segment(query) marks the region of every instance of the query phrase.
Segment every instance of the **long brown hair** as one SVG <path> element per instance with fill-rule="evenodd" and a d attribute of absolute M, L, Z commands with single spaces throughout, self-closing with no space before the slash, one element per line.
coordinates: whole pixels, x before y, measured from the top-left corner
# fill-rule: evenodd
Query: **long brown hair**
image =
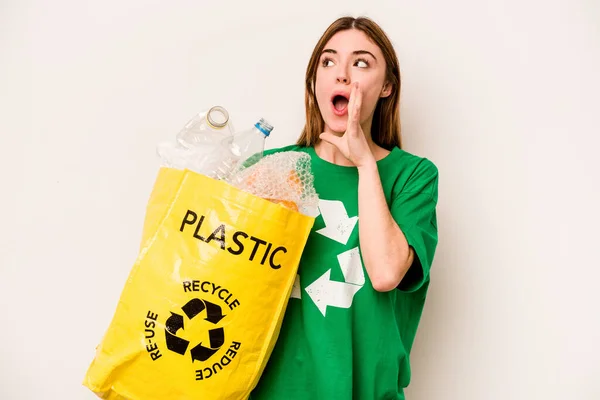
<path fill-rule="evenodd" d="M 370 19 L 365 17 L 354 18 L 350 17 L 342 17 L 331 24 L 321 37 L 313 51 L 307 67 L 305 79 L 305 101 L 306 123 L 297 144 L 303 146 L 313 146 L 318 142 L 320 133 L 324 131 L 324 121 L 319 109 L 315 93 L 316 76 L 322 51 L 329 40 L 338 32 L 351 29 L 358 29 L 367 35 L 382 51 L 386 64 L 386 79 L 392 86 L 392 92 L 388 97 L 380 98 L 375 109 L 371 131 L 373 141 L 378 145 L 389 150 L 395 147 L 401 147 L 401 140 L 399 106 L 401 82 L 398 58 L 391 42 L 380 26 Z"/>

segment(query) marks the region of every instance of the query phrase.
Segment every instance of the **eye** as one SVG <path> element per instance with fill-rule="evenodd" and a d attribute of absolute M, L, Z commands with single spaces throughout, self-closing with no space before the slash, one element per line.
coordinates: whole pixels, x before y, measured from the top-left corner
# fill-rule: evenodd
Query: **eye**
<path fill-rule="evenodd" d="M 369 64 L 367 60 L 363 59 L 357 59 L 354 64 L 356 66 L 360 68 L 365 68 L 369 67 Z"/>
<path fill-rule="evenodd" d="M 324 58 L 321 63 L 323 67 L 329 67 L 333 65 L 334 64 L 332 59 L 328 58 Z"/>

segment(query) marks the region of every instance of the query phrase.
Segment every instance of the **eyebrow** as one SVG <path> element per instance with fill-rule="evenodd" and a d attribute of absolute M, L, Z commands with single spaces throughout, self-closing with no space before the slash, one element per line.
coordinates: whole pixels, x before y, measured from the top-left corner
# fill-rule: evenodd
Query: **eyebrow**
<path fill-rule="evenodd" d="M 373 59 L 377 60 L 377 59 L 371 52 L 364 50 L 359 50 L 351 52 L 354 55 L 362 55 L 366 54 L 371 56 Z M 324 49 L 322 53 L 326 53 L 337 54 L 337 51 L 332 49 Z"/>

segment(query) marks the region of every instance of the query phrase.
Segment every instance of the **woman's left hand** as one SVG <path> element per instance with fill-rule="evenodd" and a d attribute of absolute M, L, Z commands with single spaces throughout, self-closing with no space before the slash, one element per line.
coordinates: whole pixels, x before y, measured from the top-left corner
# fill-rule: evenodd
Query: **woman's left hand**
<path fill-rule="evenodd" d="M 348 119 L 346 131 L 342 136 L 337 136 L 331 133 L 321 133 L 320 138 L 336 146 L 345 157 L 357 167 L 362 167 L 374 162 L 374 158 L 363 130 L 360 123 L 360 119 L 362 100 L 362 94 L 357 81 L 353 85 L 349 101 L 348 110 Z"/>

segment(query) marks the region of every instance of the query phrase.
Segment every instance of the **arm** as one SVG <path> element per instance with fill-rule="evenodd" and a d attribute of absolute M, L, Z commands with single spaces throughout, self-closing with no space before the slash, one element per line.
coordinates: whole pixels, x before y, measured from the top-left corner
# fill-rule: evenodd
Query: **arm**
<path fill-rule="evenodd" d="M 389 291 L 397 287 L 413 262 L 414 252 L 408 243 L 405 236 L 392 216 L 387 205 L 376 164 L 374 160 L 358 168 L 359 176 L 358 201 L 359 205 L 359 235 L 361 251 L 367 272 L 375 290 L 380 291 Z"/>
<path fill-rule="evenodd" d="M 385 198 L 375 159 L 369 147 L 367 140 L 360 124 L 360 117 L 362 101 L 362 95 L 356 82 L 352 88 L 350 99 L 347 130 L 341 138 L 329 133 L 320 134 L 320 138 L 331 143 L 339 149 L 345 157 L 357 166 L 359 173 L 358 201 L 359 205 L 359 235 L 361 251 L 367 272 L 375 290 L 380 291 L 388 291 L 397 287 L 413 262 L 414 252 L 409 245 L 405 236 L 389 211 Z"/>

